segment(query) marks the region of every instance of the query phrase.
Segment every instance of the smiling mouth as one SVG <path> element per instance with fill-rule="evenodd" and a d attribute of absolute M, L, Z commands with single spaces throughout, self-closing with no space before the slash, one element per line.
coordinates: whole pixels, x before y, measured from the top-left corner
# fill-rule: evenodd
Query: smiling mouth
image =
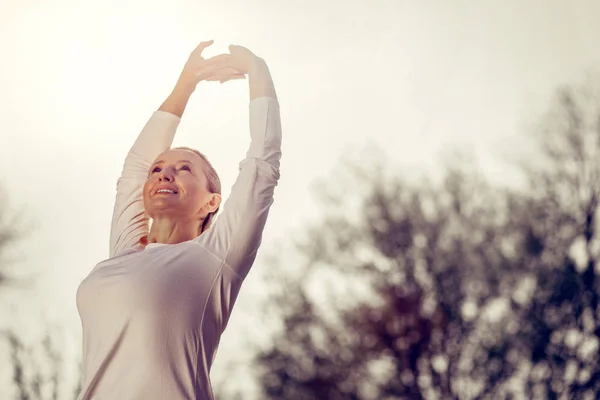
<path fill-rule="evenodd" d="M 167 189 L 158 189 L 160 190 L 156 191 L 155 195 L 164 195 L 177 194 L 177 192 L 173 190 Z"/>

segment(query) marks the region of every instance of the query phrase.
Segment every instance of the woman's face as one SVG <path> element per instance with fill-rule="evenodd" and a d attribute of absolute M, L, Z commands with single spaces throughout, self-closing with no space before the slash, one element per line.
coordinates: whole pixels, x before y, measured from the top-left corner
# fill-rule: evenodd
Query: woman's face
<path fill-rule="evenodd" d="M 219 196 L 208 192 L 206 177 L 204 171 L 204 162 L 198 155 L 191 151 L 182 149 L 173 149 L 162 153 L 150 167 L 149 175 L 143 189 L 144 206 L 147 214 L 154 219 L 158 217 L 170 217 L 192 219 L 204 217 L 208 212 L 215 211 L 214 203 L 220 199 L 214 199 Z"/>

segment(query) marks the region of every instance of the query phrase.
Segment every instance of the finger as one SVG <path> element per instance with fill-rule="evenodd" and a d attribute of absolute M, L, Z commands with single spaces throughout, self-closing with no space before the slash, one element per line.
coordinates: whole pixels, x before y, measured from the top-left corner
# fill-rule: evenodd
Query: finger
<path fill-rule="evenodd" d="M 203 80 L 206 81 L 219 81 L 223 79 L 224 77 L 223 75 L 217 72 L 216 72 L 204 76 Z"/>
<path fill-rule="evenodd" d="M 220 80 L 220 83 L 224 83 L 230 80 L 233 80 L 246 79 L 246 76 L 243 74 L 234 74 Z"/>
<path fill-rule="evenodd" d="M 198 71 L 195 76 L 197 81 L 208 80 L 209 77 L 212 77 L 216 75 L 217 70 L 215 69 L 203 69 L 205 70 Z"/>
<path fill-rule="evenodd" d="M 208 40 L 210 41 L 205 41 L 200 43 L 194 50 L 194 52 L 201 53 L 202 53 L 203 50 L 208 47 L 214 43 L 214 40 Z"/>
<path fill-rule="evenodd" d="M 205 80 L 219 80 L 227 77 L 233 75 L 239 75 L 243 73 L 235 68 L 223 66 L 222 64 L 217 64 L 215 65 L 207 67 L 198 72 L 199 76 L 203 76 Z"/>
<path fill-rule="evenodd" d="M 201 80 L 209 82 L 219 81 L 220 79 L 217 75 L 213 74 L 211 75 L 207 76 Z"/>
<path fill-rule="evenodd" d="M 224 64 L 230 61 L 231 57 L 231 55 L 227 54 L 222 54 L 206 59 L 203 61 L 203 65 L 207 65 L 220 64 L 218 63 Z"/>
<path fill-rule="evenodd" d="M 232 44 L 228 46 L 230 53 L 236 51 L 244 51 L 250 53 L 252 53 L 249 49 L 243 46 Z"/>
<path fill-rule="evenodd" d="M 244 74 L 236 73 L 232 74 L 224 75 L 220 73 L 216 73 L 210 75 L 203 79 L 206 81 L 218 81 L 222 83 L 232 79 L 245 79 L 245 75 Z"/>
<path fill-rule="evenodd" d="M 239 51 L 243 49 L 241 46 L 231 44 L 228 48 L 230 54 L 235 54 L 239 52 Z"/>
<path fill-rule="evenodd" d="M 196 72 L 196 79 L 199 80 L 205 80 L 209 77 L 214 76 L 212 75 L 217 76 L 221 75 L 221 71 L 227 68 L 220 64 L 212 64 L 214 65 L 205 66 Z"/>
<path fill-rule="evenodd" d="M 211 74 L 211 78 L 217 78 L 214 80 L 220 81 L 225 80 L 229 80 L 231 76 L 244 76 L 244 74 L 236 69 L 234 68 L 224 68 L 224 69 L 217 71 L 212 75 Z"/>
<path fill-rule="evenodd" d="M 243 73 L 239 70 L 235 68 L 231 67 L 224 67 L 218 71 L 219 75 L 224 76 L 226 76 L 238 74 L 242 74 Z"/>
<path fill-rule="evenodd" d="M 226 82 L 230 80 L 233 80 L 246 79 L 246 76 L 243 74 L 236 74 L 225 76 L 218 74 L 213 74 L 208 76 L 204 77 L 203 81 L 214 82 L 219 81 L 221 84 Z"/>
<path fill-rule="evenodd" d="M 208 81 L 219 81 L 222 83 L 232 79 L 245 79 L 246 77 L 244 74 L 234 69 L 230 69 L 233 71 L 228 73 L 224 73 L 218 70 L 214 72 L 209 74 L 203 75 L 203 80 Z"/>

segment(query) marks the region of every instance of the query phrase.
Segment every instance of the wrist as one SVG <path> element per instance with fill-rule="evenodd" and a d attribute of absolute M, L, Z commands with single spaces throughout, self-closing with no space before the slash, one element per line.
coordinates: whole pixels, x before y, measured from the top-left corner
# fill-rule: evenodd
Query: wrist
<path fill-rule="evenodd" d="M 248 74 L 250 75 L 258 72 L 259 73 L 263 71 L 268 70 L 267 64 L 266 64 L 265 60 L 257 56 L 253 57 L 252 61 L 248 70 Z"/>
<path fill-rule="evenodd" d="M 159 111 L 164 111 L 175 115 L 181 118 L 191 96 L 195 89 L 195 86 L 190 81 L 183 79 L 179 79 L 172 91 L 162 105 L 160 106 Z"/>
<path fill-rule="evenodd" d="M 174 94 L 184 94 L 191 95 L 195 90 L 197 85 L 196 81 L 192 79 L 183 72 L 178 79 L 174 88 L 173 91 Z"/>

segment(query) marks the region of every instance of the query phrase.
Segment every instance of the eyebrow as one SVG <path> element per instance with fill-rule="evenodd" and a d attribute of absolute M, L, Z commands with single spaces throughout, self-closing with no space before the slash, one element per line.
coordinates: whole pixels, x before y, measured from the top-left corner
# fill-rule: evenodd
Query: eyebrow
<path fill-rule="evenodd" d="M 184 160 L 177 160 L 177 163 L 187 163 L 192 164 L 192 162 L 188 160 L 182 159 Z M 158 164 L 164 163 L 164 161 L 162 160 L 160 160 L 153 163 L 152 166 L 154 166 Z"/>

